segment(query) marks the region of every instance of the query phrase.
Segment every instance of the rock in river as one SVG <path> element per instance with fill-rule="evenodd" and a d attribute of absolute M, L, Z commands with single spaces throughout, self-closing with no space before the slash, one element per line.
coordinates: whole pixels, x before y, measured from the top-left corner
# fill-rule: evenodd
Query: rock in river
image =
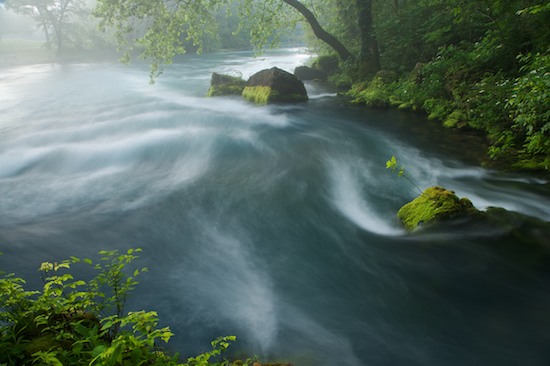
<path fill-rule="evenodd" d="M 290 73 L 275 67 L 263 70 L 251 76 L 248 81 L 244 89 L 242 94 L 244 98 L 258 104 L 277 103 L 287 103 L 304 102 L 308 100 L 307 93 L 303 82 Z"/>
<path fill-rule="evenodd" d="M 241 95 L 244 88 L 247 82 L 241 78 L 223 74 L 213 73 L 211 79 L 211 84 L 210 88 L 207 93 L 207 96 L 213 96 L 236 95 Z"/>
<path fill-rule="evenodd" d="M 407 230 L 411 231 L 423 225 L 455 218 L 471 216 L 479 214 L 479 212 L 467 198 L 460 198 L 452 191 L 436 186 L 427 189 L 418 197 L 405 205 L 399 210 L 397 215 Z"/>

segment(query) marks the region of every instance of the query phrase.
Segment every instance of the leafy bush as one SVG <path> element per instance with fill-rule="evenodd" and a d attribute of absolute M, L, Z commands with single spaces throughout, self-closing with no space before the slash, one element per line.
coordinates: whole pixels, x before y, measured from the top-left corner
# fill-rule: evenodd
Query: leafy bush
<path fill-rule="evenodd" d="M 0 365 L 38 364 L 43 365 L 106 365 L 110 366 L 127 365 L 180 365 L 185 366 L 230 365 L 229 361 L 221 358 L 222 354 L 236 338 L 234 336 L 222 337 L 212 342 L 212 351 L 188 359 L 186 363 L 178 364 L 178 355 L 169 356 L 160 347 L 161 342 L 168 342 L 173 335 L 168 327 L 158 328 L 158 314 L 153 311 L 140 311 L 124 313 L 124 306 L 127 297 L 137 284 L 136 278 L 144 272 L 147 268 L 138 269 L 127 275 L 127 266 L 136 259 L 140 249 L 131 249 L 122 255 L 115 251 L 101 251 L 101 259 L 95 266 L 91 260 L 72 257 L 59 263 L 42 263 L 40 270 L 44 284 L 41 291 L 28 291 L 24 289 L 25 280 L 12 274 L 0 273 Z M 89 282 L 75 279 L 68 271 L 77 263 L 91 265 L 99 273 Z"/>
<path fill-rule="evenodd" d="M 530 54 L 526 55 L 521 55 L 518 57 L 524 65 L 521 69 L 525 73 L 523 76 L 516 78 L 512 90 L 513 94 L 510 97 L 506 106 L 513 123 L 512 129 L 516 131 L 522 136 L 524 136 L 523 147 L 524 151 L 528 153 L 539 154 L 550 156 L 550 97 L 549 93 L 550 87 L 550 55 L 544 55 L 538 54 L 534 57 Z"/>

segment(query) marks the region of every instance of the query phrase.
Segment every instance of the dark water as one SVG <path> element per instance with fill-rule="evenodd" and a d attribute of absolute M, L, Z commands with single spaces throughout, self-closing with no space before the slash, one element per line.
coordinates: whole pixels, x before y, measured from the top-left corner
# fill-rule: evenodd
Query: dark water
<path fill-rule="evenodd" d="M 538 245 L 519 245 L 509 229 L 454 225 L 438 230 L 405 235 L 394 216 L 399 207 L 417 195 L 414 186 L 386 171 L 385 160 L 395 154 L 418 186 L 443 185 L 472 200 L 477 207 L 499 206 L 550 221 L 550 194 L 547 182 L 527 176 L 507 175 L 479 168 L 472 162 L 479 153 L 474 141 L 431 124 L 418 116 L 392 111 L 375 111 L 346 107 L 342 100 L 319 85 L 308 84 L 311 101 L 299 106 L 253 106 L 237 98 L 204 98 L 212 71 L 244 75 L 275 65 L 291 71 L 309 57 L 300 50 L 281 50 L 256 59 L 248 53 L 229 53 L 187 58 L 170 68 L 154 86 L 148 85 L 147 67 L 108 64 L 36 65 L 0 69 L 0 251 L 0 268 L 28 278 L 31 286 L 39 286 L 38 265 L 43 261 L 64 259 L 70 255 L 95 257 L 100 249 L 144 248 L 138 265 L 150 268 L 129 303 L 131 309 L 157 310 L 163 323 L 177 333 L 169 347 L 190 356 L 209 347 L 209 341 L 219 335 L 236 334 L 239 340 L 232 350 L 292 361 L 296 365 L 549 365 L 550 357 L 550 272 L 547 252 Z"/>

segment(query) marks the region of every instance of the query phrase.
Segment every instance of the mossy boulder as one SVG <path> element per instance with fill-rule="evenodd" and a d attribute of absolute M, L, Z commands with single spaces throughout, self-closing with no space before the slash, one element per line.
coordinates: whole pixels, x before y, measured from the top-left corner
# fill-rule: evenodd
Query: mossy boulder
<path fill-rule="evenodd" d="M 312 65 L 312 69 L 320 71 L 328 75 L 331 75 L 339 71 L 339 60 L 338 56 L 334 55 L 324 55 L 318 57 L 313 61 Z"/>
<path fill-rule="evenodd" d="M 358 104 L 365 104 L 371 108 L 382 109 L 386 108 L 390 106 L 390 94 L 384 83 L 379 79 L 375 78 L 369 83 L 362 82 L 354 85 L 347 94 L 354 98 L 351 103 Z"/>
<path fill-rule="evenodd" d="M 213 73 L 211 79 L 211 84 L 210 88 L 207 93 L 208 97 L 216 96 L 237 95 L 241 95 L 244 88 L 246 84 L 245 80 L 241 78 L 229 75 Z"/>
<path fill-rule="evenodd" d="M 246 99 L 258 104 L 277 103 L 289 103 L 304 102 L 308 100 L 307 92 L 302 81 L 295 76 L 287 72 L 276 67 L 263 70 L 251 76 L 242 92 L 242 96 Z"/>
<path fill-rule="evenodd" d="M 380 70 L 374 75 L 374 79 L 378 79 L 379 80 L 384 84 L 389 84 L 398 80 L 398 74 L 395 72 L 391 70 Z"/>
<path fill-rule="evenodd" d="M 307 66 L 297 66 L 294 71 L 294 75 L 299 79 L 303 81 L 312 80 L 319 80 L 323 81 L 327 79 L 327 74 L 322 71 L 313 69 Z"/>
<path fill-rule="evenodd" d="M 427 189 L 418 197 L 405 205 L 399 210 L 397 215 L 407 230 L 412 231 L 424 225 L 456 218 L 472 216 L 480 213 L 467 198 L 460 198 L 452 191 L 436 186 Z"/>

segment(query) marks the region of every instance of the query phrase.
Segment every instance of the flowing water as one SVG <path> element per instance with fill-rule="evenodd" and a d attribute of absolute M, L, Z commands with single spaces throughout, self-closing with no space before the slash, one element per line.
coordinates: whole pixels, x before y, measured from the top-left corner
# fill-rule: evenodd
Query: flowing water
<path fill-rule="evenodd" d="M 419 194 L 413 185 L 385 170 L 385 162 L 394 154 L 406 168 L 407 173 L 420 188 L 440 184 L 470 198 L 478 208 L 497 206 L 550 221 L 550 196 L 548 182 L 523 175 L 508 175 L 480 168 L 474 163 L 479 151 L 475 140 L 441 128 L 414 114 L 350 107 L 324 86 L 307 84 L 310 102 L 291 106 L 254 106 L 236 97 L 204 98 L 212 71 L 246 76 L 275 65 L 290 71 L 310 57 L 303 50 L 287 48 L 256 59 L 248 51 L 185 57 L 168 69 L 155 85 L 149 85 L 145 65 L 91 64 L 48 64 L 0 68 L 0 251 L 0 268 L 27 278 L 31 287 L 41 284 L 36 269 L 42 261 L 64 259 L 71 255 L 96 258 L 98 250 L 144 248 L 138 264 L 149 268 L 128 304 L 129 309 L 157 310 L 162 322 L 177 333 L 168 347 L 189 356 L 209 348 L 209 341 L 221 335 L 238 335 L 233 351 L 292 361 L 296 365 L 549 365 L 550 361 L 550 276 L 548 256 L 537 246 L 518 247 L 506 230 L 457 225 L 406 235 L 394 216 L 398 208 Z"/>

